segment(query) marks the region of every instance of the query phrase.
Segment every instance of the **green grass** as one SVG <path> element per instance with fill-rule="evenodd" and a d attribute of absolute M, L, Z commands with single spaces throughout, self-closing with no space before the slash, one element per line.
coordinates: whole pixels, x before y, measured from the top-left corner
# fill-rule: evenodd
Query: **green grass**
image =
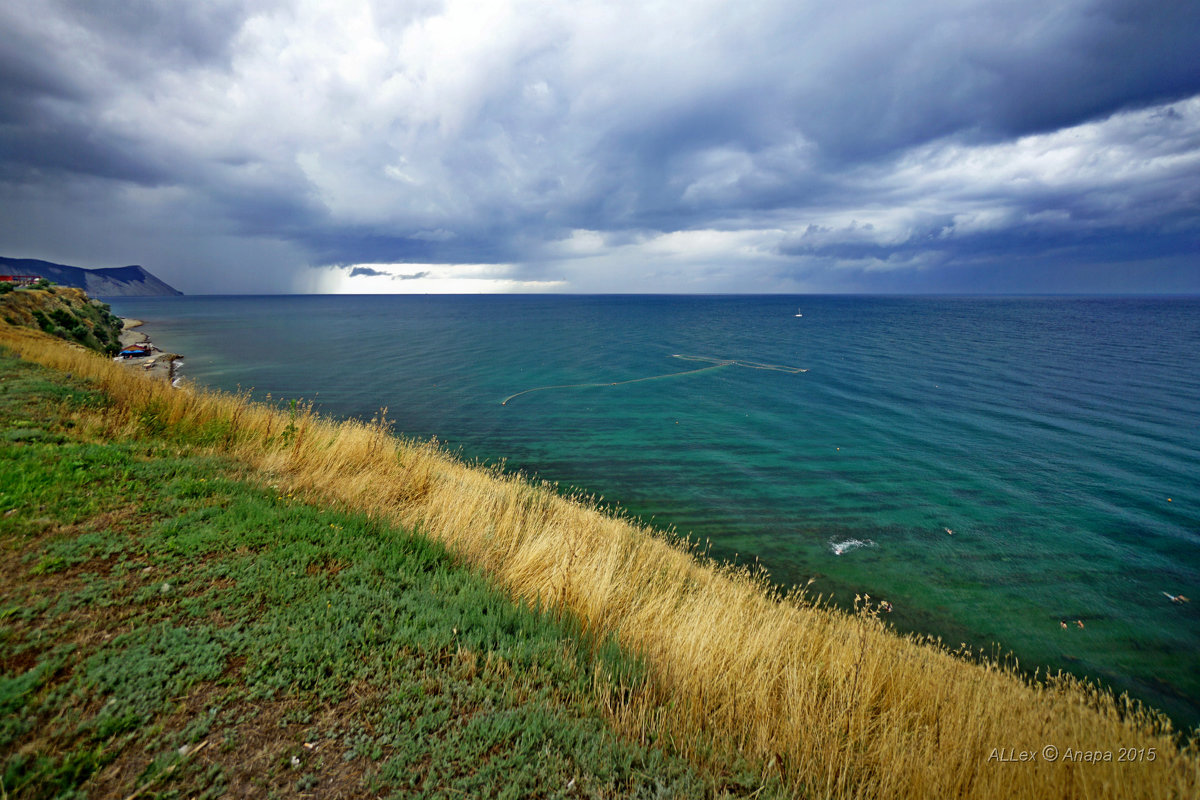
<path fill-rule="evenodd" d="M 307 504 L 184 442 L 147 435 L 112 442 L 92 437 L 77 422 L 79 409 L 104 409 L 106 400 L 82 383 L 0 354 L 0 660 L 0 790 L 8 797 L 188 797 L 364 794 L 413 797 L 629 797 L 743 795 L 763 789 L 755 772 L 708 774 L 672 755 L 665 743 L 621 741 L 606 726 L 600 705 L 605 691 L 624 692 L 644 679 L 642 665 L 608 641 L 594 640 L 572 622 L 515 604 L 429 540 L 357 514 Z"/>

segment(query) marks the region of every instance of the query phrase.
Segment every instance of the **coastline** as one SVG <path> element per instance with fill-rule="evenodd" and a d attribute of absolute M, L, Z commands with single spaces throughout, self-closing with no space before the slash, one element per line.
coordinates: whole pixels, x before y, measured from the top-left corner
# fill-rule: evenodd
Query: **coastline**
<path fill-rule="evenodd" d="M 1163 471 L 1139 470 L 1133 447 L 1119 459 L 1080 461 L 1073 427 L 1044 431 L 1020 417 L 990 428 L 986 394 L 1005 396 L 1004 377 L 1027 372 L 1041 382 L 1069 365 L 1059 358 L 964 373 L 987 381 L 926 394 L 933 377 L 913 359 L 900 371 L 849 326 L 861 311 L 872 320 L 927 320 L 937 301 L 813 301 L 809 321 L 800 338 L 816 368 L 801 390 L 817 426 L 806 432 L 778 414 L 720 415 L 740 401 L 740 387 L 762 387 L 758 407 L 791 408 L 788 378 L 729 369 L 695 379 L 527 398 L 499 406 L 502 396 L 538 383 L 568 383 L 614 372 L 616 378 L 652 373 L 654 348 L 610 364 L 603 355 L 632 331 L 644 341 L 640 320 L 670 320 L 681 312 L 708 322 L 768 317 L 769 301 L 614 301 L 595 299 L 518 300 L 289 298 L 181 298 L 118 302 L 117 312 L 150 321 L 143 330 L 164 347 L 188 351 L 187 384 L 253 387 L 277 397 L 312 397 L 324 413 L 367 419 L 381 407 L 405 405 L 398 428 L 417 437 L 439 436 L 467 454 L 616 498 L 633 513 L 710 541 L 718 558 L 761 553 L 776 583 L 786 588 L 816 578 L 809 591 L 849 607 L 857 592 L 888 599 L 896 609 L 886 619 L 904 633 L 929 634 L 976 649 L 1012 651 L 1031 675 L 1041 666 L 1102 682 L 1170 712 L 1179 727 L 1191 728 L 1199 718 L 1187 649 L 1171 645 L 1194 635 L 1192 608 L 1176 607 L 1140 620 L 1143 601 L 1156 613 L 1160 589 L 1196 597 L 1191 557 L 1174 546 L 1196 507 L 1195 495 L 1177 484 L 1191 469 L 1140 437 L 1112 388 L 1091 395 L 1086 379 L 1072 384 L 1098 405 L 1079 413 L 1050 395 L 1042 397 L 1041 411 L 1080 426 L 1096 415 L 1163 458 Z M 1155 548 L 1137 545 L 1138 556 L 1156 569 L 1111 571 L 1118 559 L 1101 534 L 1117 523 L 1092 501 L 1110 493 L 1179 563 L 1178 573 Z M 1027 452 L 1028 465 L 1045 461 L 1045 453 L 1063 451 L 1075 459 L 1070 470 L 1016 471 L 1002 459 L 960 458 L 958 448 L 990 443 L 1025 453 L 1025 443 L 1046 445 L 1044 453 Z M 1029 300 L 1003 307 L 973 301 L 985 329 L 997 335 L 1019 320 L 1045 332 L 1052 304 Z M 534 321 L 585 318 L 599 308 L 607 322 L 587 337 L 552 336 L 554 325 Z M 428 346 L 393 345 L 374 319 L 403 319 L 407 338 L 429 331 Z M 887 445 L 917 440 L 950 442 L 948 451 L 918 444 L 908 472 L 888 455 Z M 1123 302 L 1103 307 L 1120 330 L 1146 315 Z M 512 331 L 487 359 L 475 359 L 473 348 L 502 329 Z M 726 350 L 672 339 L 658 354 Z M 856 536 L 879 545 L 836 556 L 833 547 Z M 921 407 L 942 424 L 910 425 L 904 408 Z M 906 329 L 924 358 L 936 356 L 915 322 Z M 888 398 L 858 414 L 844 398 Z M 1156 427 L 1169 419 L 1170 405 L 1149 404 Z M 892 419 L 899 427 L 855 428 L 856 421 Z M 736 425 L 737 440 L 707 435 L 727 423 Z M 639 442 L 656 442 L 665 460 L 659 464 Z M 1162 394 L 1178 407 L 1180 378 Z M 525 317 L 536 335 L 517 334 L 513 323 Z M 1105 386 L 1124 386 L 1133 378 L 1117 371 Z M 738 341 L 736 327 L 718 328 L 723 341 Z M 781 349 L 758 353 L 762 360 L 786 360 Z M 861 490 L 877 491 L 870 506 L 858 503 Z M 1117 484 L 1118 468 L 1130 471 L 1134 480 Z M 1172 380 L 1165 369 L 1150 373 L 1158 383 Z M 959 412 L 973 425 L 952 426 Z M 945 364 L 968 364 L 952 352 Z M 823 356 L 843 349 L 848 361 Z M 1071 317 L 1088 309 L 1067 304 Z M 1060 499 L 1082 497 L 1084 508 Z M 1044 486 L 1023 476 L 1042 474 Z M 1094 496 L 1088 486 L 1110 487 Z"/>
<path fill-rule="evenodd" d="M 122 317 L 123 328 L 119 338 L 121 348 L 142 347 L 152 354 L 147 357 L 116 357 L 117 361 L 131 368 L 137 367 L 152 377 L 166 381 L 175 386 L 179 385 L 178 369 L 184 357 L 180 354 L 163 351 L 154 344 L 146 333 L 139 330 L 145 323 L 139 319 Z"/>
<path fill-rule="evenodd" d="M 880 618 L 876 604 L 859 606 L 849 615 L 797 596 L 781 597 L 748 572 L 721 567 L 628 521 L 521 479 L 472 468 L 430 445 L 393 439 L 382 425 L 324 420 L 307 408 L 290 414 L 219 393 L 175 393 L 155 382 L 124 380 L 128 373 L 61 348 L 36 346 L 24 335 L 10 344 L 18 353 L 95 382 L 116 401 L 112 412 L 134 420 L 159 419 L 183 436 L 205 434 L 216 425 L 229 432 L 222 451 L 264 475 L 278 488 L 420 531 L 492 577 L 512 598 L 570 614 L 583 626 L 646 658 L 646 673 L 636 684 L 598 695 L 617 730 L 638 740 L 669 738 L 683 755 L 705 760 L 715 753 L 748 759 L 789 786 L 814 788 L 829 796 L 1091 796 L 1101 791 L 1121 796 L 1191 795 L 1195 787 L 1195 743 L 1180 743 L 1162 716 L 1062 675 L 1030 683 L 1010 664 L 987 661 L 935 641 L 897 637 Z M 1046 759 L 1005 775 L 991 767 L 1000 748 L 1034 752 L 1048 743 L 1080 743 L 1099 753 L 1150 747 L 1157 757 L 1133 765 Z M 454 638 L 480 624 L 473 619 L 453 619 Z"/>
<path fill-rule="evenodd" d="M 123 329 L 120 335 L 120 343 L 123 347 L 133 344 L 141 344 L 148 341 L 148 337 L 143 332 L 135 330 L 144 325 L 144 321 L 138 319 L 122 317 Z"/>

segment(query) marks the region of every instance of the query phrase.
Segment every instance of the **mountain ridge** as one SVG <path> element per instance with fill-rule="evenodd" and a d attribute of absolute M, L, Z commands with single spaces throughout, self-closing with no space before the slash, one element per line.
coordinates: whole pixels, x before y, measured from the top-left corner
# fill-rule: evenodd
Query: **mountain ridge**
<path fill-rule="evenodd" d="M 146 296 L 176 296 L 184 294 L 139 265 L 94 269 L 58 264 L 41 260 L 0 257 L 0 272 L 7 274 L 38 275 L 60 285 L 82 289 L 93 297 Z"/>

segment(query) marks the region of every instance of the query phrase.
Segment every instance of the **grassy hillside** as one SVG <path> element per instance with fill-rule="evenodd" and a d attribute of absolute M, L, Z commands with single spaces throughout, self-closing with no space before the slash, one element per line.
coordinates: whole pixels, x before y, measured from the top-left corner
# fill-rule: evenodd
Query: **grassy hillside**
<path fill-rule="evenodd" d="M 89 298 L 81 289 L 53 285 L 45 281 L 40 281 L 33 287 L 14 289 L 7 283 L 0 284 L 0 317 L 10 325 L 34 328 L 103 353 L 114 355 L 119 351 L 119 336 L 122 329 L 122 321 L 112 313 L 109 305 Z"/>
<path fill-rule="evenodd" d="M 369 524 L 417 530 L 484 574 L 509 597 L 577 620 L 580 642 L 615 641 L 638 658 L 591 661 L 590 701 L 626 741 L 659 743 L 729 787 L 747 762 L 763 781 L 803 797 L 1195 797 L 1200 786 L 1200 761 L 1195 740 L 1181 738 L 1162 715 L 1062 675 L 1028 681 L 1008 665 L 936 642 L 898 636 L 878 618 L 870 598 L 861 598 L 857 614 L 842 613 L 796 595 L 780 596 L 752 575 L 714 565 L 655 533 L 523 479 L 458 463 L 433 444 L 397 441 L 380 419 L 369 423 L 323 421 L 301 406 L 288 413 L 217 393 L 177 391 L 30 331 L 0 326 L 0 341 L 24 356 L 86 378 L 108 399 L 101 410 L 73 410 L 74 429 L 100 441 L 137 441 L 152 434 L 168 449 L 184 445 L 195 457 L 218 452 L 252 481 L 366 515 L 353 538 L 376 535 Z M 370 647 L 389 648 L 393 631 L 383 628 Z M 322 529 L 308 540 L 312 546 L 338 531 Z M 345 555 L 346 572 L 369 547 Z M 427 762 L 418 758 L 407 769 L 422 771 Z M 315 659 L 319 665 L 342 663 L 333 657 Z M 253 651 L 256 658 L 270 659 L 272 651 Z M 470 643 L 478 667 L 481 647 Z"/>
<path fill-rule="evenodd" d="M 6 578 L 0 591 L 0 779 L 5 797 L 93 796 L 258 797 L 307 793 L 323 797 L 401 794 L 408 796 L 653 796 L 661 790 L 688 796 L 751 792 L 761 784 L 754 773 L 709 775 L 652 747 L 621 740 L 606 726 L 596 687 L 641 680 L 643 667 L 609 642 L 583 633 L 575 624 L 514 603 L 435 543 L 359 513 L 312 505 L 286 489 L 261 485 L 237 463 L 199 451 L 176 437 L 148 434 L 105 436 L 86 422 L 105 412 L 108 400 L 85 384 L 0 353 L 0 569 Z"/>

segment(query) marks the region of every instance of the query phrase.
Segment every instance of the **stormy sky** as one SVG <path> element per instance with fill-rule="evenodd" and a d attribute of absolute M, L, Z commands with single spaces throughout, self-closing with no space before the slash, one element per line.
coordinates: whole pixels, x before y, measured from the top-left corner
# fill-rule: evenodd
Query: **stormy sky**
<path fill-rule="evenodd" d="M 1200 2 L 1151 1 L 941 0 L 529 1 L 4 0 L 0 16 L 0 254 L 94 267 L 139 263 L 187 293 L 514 291 L 617 292 L 1200 292 Z"/>

